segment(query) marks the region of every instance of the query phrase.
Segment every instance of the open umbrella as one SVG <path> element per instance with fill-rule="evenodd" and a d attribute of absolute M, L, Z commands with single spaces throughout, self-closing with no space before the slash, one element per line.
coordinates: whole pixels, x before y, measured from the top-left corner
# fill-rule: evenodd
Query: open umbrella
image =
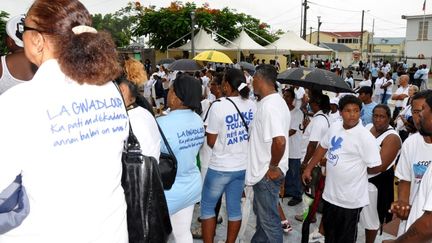
<path fill-rule="evenodd" d="M 240 66 L 241 67 L 245 70 L 249 71 L 253 71 L 251 72 L 255 71 L 255 66 L 252 64 L 248 62 L 242 61 L 238 63 Z"/>
<path fill-rule="evenodd" d="M 176 60 L 173 58 L 165 58 L 160 60 L 159 60 L 157 64 L 160 65 L 166 64 L 170 64 L 174 62 Z"/>
<path fill-rule="evenodd" d="M 281 83 L 286 84 L 290 84 L 312 89 L 325 90 L 335 92 L 346 92 L 355 93 L 342 78 L 338 76 L 334 73 L 323 69 L 313 68 L 292 68 L 283 72 L 278 75 L 277 80 Z"/>
<path fill-rule="evenodd" d="M 197 71 L 202 69 L 203 67 L 196 62 L 195 60 L 189 59 L 179 59 L 170 64 L 168 67 L 169 70 L 175 70 L 189 72 Z"/>
<path fill-rule="evenodd" d="M 194 60 L 211 62 L 222 63 L 227 63 L 231 64 L 232 62 L 230 58 L 225 54 L 221 52 L 212 50 L 210 51 L 205 51 L 200 53 L 192 59 L 194 59 Z"/>

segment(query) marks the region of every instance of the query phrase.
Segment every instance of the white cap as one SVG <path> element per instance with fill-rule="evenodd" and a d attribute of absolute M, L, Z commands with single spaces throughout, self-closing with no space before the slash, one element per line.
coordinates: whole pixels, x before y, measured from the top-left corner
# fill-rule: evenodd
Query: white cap
<path fill-rule="evenodd" d="M 7 34 L 10 38 L 14 40 L 15 44 L 20 47 L 23 47 L 23 42 L 21 38 L 17 36 L 17 31 L 18 29 L 17 24 L 19 23 L 23 23 L 23 19 L 25 18 L 25 15 L 21 14 L 13 17 L 7 21 L 6 26 L 6 30 Z"/>
<path fill-rule="evenodd" d="M 339 101 L 339 99 L 335 97 L 336 98 L 331 98 L 330 100 L 330 104 L 333 104 L 338 105 Z"/>

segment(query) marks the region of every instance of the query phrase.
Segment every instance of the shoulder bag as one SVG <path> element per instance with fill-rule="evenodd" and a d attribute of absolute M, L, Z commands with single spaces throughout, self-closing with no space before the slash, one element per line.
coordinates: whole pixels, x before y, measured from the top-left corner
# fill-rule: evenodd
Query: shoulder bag
<path fill-rule="evenodd" d="M 177 161 L 175 156 L 159 124 L 157 124 L 161 136 L 168 151 L 168 153 L 161 152 L 159 160 L 159 169 L 164 190 L 170 190 L 175 181 L 175 179 L 177 171 Z"/>
<path fill-rule="evenodd" d="M 127 206 L 127 223 L 129 242 L 134 243 L 167 242 L 168 238 L 172 231 L 168 208 L 161 179 L 161 177 L 156 159 L 142 154 L 140 145 L 138 140 L 134 134 L 129 121 L 129 135 L 122 154 L 122 173 L 121 184 L 124 190 L 125 198 Z"/>

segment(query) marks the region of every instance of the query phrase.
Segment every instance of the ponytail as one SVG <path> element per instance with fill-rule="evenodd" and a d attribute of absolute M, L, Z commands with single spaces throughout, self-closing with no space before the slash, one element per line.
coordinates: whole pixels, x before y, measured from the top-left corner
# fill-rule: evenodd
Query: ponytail
<path fill-rule="evenodd" d="M 105 32 L 99 32 L 95 33 L 91 32 L 86 32 L 77 34 L 71 33 L 70 38 L 64 38 L 58 51 L 59 53 L 58 59 L 61 69 L 66 75 L 80 84 L 85 83 L 95 85 L 102 85 L 114 79 L 119 76 L 121 72 L 121 68 L 119 64 L 115 45 L 110 35 Z"/>

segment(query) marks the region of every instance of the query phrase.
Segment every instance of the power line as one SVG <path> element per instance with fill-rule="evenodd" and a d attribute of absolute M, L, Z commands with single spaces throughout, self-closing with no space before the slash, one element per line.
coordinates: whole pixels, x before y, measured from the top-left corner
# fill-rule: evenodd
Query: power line
<path fill-rule="evenodd" d="M 308 1 L 308 3 L 318 6 L 331 9 L 340 11 L 349 12 L 354 12 L 359 13 L 362 11 L 356 10 L 352 10 L 337 8 L 332 7 L 316 3 Z"/>
<path fill-rule="evenodd" d="M 391 24 L 400 26 L 401 25 L 400 23 L 396 23 L 382 18 L 374 15 L 370 13 L 366 13 L 377 19 L 379 19 L 383 21 Z"/>

